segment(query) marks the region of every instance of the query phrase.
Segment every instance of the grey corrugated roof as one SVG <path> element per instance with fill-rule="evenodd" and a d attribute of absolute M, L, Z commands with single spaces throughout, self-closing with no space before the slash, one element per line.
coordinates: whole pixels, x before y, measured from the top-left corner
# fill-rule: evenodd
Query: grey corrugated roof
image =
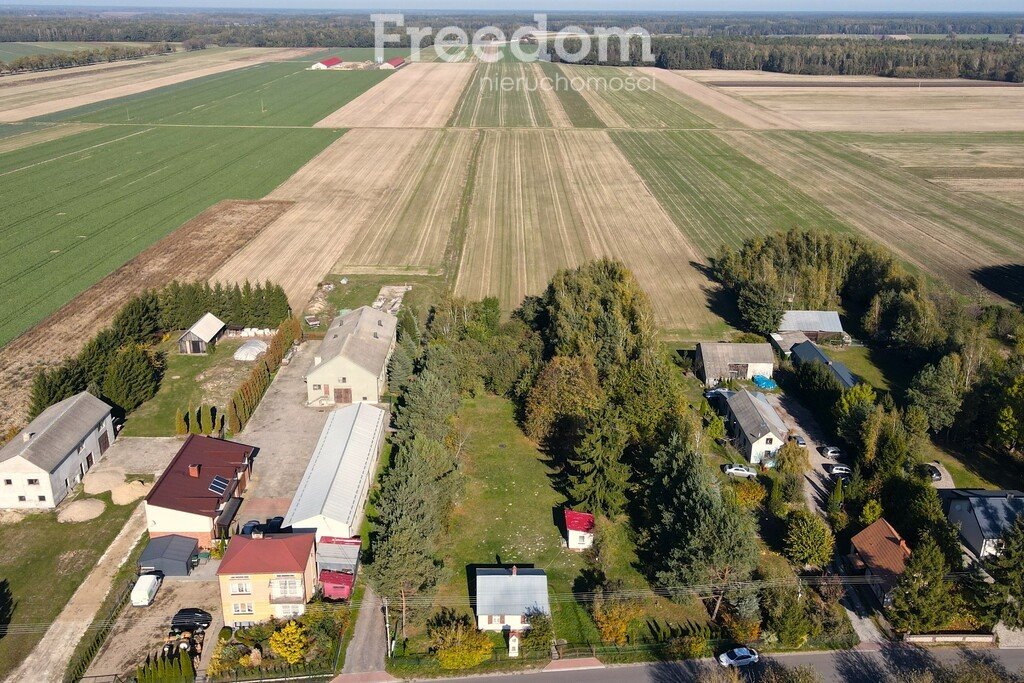
<path fill-rule="evenodd" d="M 393 315 L 364 306 L 333 319 L 317 352 L 313 369 L 334 358 L 341 355 L 374 374 L 378 375 L 383 371 L 397 326 L 397 318 Z"/>
<path fill-rule="evenodd" d="M 1024 492 L 1013 490 L 995 490 L 962 489 L 954 491 L 956 495 L 969 500 L 972 512 L 977 520 L 985 539 L 1000 539 L 1013 524 L 1019 515 L 1024 514 Z"/>
<path fill-rule="evenodd" d="M 226 325 L 212 313 L 207 312 L 186 331 L 182 336 L 192 333 L 204 342 L 208 343 L 217 336 Z"/>
<path fill-rule="evenodd" d="M 730 343 L 716 342 L 714 343 L 701 343 L 697 345 L 697 351 L 702 359 L 706 378 L 713 379 L 726 378 L 730 376 L 729 364 L 740 364 L 763 363 L 774 365 L 775 357 L 771 345 L 767 343 Z"/>
<path fill-rule="evenodd" d="M 111 406 L 87 392 L 81 392 L 47 408 L 0 450 L 0 462 L 19 456 L 48 472 L 53 472 L 71 451 L 75 450 L 83 440 L 111 411 Z M 32 435 L 26 442 L 25 434 Z"/>
<path fill-rule="evenodd" d="M 194 538 L 173 534 L 154 538 L 150 540 L 139 559 L 139 564 L 156 559 L 166 559 L 178 561 L 188 561 L 198 548 L 198 541 Z"/>
<path fill-rule="evenodd" d="M 517 569 L 515 576 L 511 569 L 497 568 L 477 568 L 476 573 L 476 611 L 478 615 L 522 615 L 534 612 L 550 615 L 550 609 L 546 574 L 543 570 L 534 568 Z"/>
<path fill-rule="evenodd" d="M 771 333 L 771 337 L 782 352 L 788 356 L 791 352 L 792 347 L 803 342 L 809 341 L 809 338 L 801 331 L 780 332 Z"/>
<path fill-rule="evenodd" d="M 729 397 L 728 402 L 730 413 L 751 442 L 755 441 L 770 433 L 780 438 L 784 436 L 788 430 L 782 420 L 768 402 L 763 394 L 741 390 Z"/>
<path fill-rule="evenodd" d="M 844 389 L 851 389 L 856 383 L 856 379 L 852 372 L 841 362 L 832 360 L 827 354 L 811 341 L 807 341 L 791 347 L 791 355 L 797 363 L 810 362 L 820 363 L 829 367 Z"/>
<path fill-rule="evenodd" d="M 321 515 L 351 526 L 365 501 L 359 499 L 359 492 L 369 488 L 364 484 L 373 474 L 371 467 L 379 451 L 387 412 L 371 404 L 357 403 L 331 413 L 285 517 L 284 526 L 290 526 Z"/>
<path fill-rule="evenodd" d="M 779 326 L 779 331 L 804 331 L 817 332 L 821 331 L 843 333 L 843 328 L 837 311 L 802 310 L 788 310 L 783 313 L 782 321 Z"/>

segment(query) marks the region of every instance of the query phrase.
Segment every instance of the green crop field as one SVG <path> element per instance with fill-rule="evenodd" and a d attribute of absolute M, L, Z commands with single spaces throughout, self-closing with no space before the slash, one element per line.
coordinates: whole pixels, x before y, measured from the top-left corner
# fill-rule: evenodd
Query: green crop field
<path fill-rule="evenodd" d="M 82 50 L 101 49 L 110 45 L 127 45 L 132 43 L 84 42 L 0 42 L 0 62 L 9 62 L 20 57 L 36 55 L 44 55 L 77 51 Z"/>
<path fill-rule="evenodd" d="M 532 65 L 507 61 L 491 63 L 481 63 L 476 69 L 470 83 L 466 86 L 452 119 L 452 125 L 462 127 L 547 127 L 551 125 L 541 94 L 536 88 L 523 87 L 530 84 L 536 85 L 537 77 Z"/>
<path fill-rule="evenodd" d="M 307 71 L 305 63 L 269 63 L 189 81 L 128 97 L 62 112 L 42 118 L 46 120 L 71 120 L 104 123 L 218 125 L 277 125 L 308 126 L 320 120 L 395 72 L 377 70 L 355 71 Z"/>
<path fill-rule="evenodd" d="M 564 74 L 564 70 L 554 63 L 544 61 L 540 64 L 546 78 L 548 78 L 558 98 L 563 109 L 574 127 L 583 127 L 600 128 L 604 127 L 604 123 L 596 114 L 579 91 L 569 87 L 568 77 Z"/>
<path fill-rule="evenodd" d="M 845 226 L 828 210 L 781 178 L 743 155 L 712 133 L 697 131 L 645 132 L 614 131 L 609 134 L 644 180 L 648 187 L 684 233 L 706 255 L 713 255 L 722 243 L 737 245 L 747 238 L 793 227 L 812 227 L 828 230 L 846 230 Z"/>
<path fill-rule="evenodd" d="M 0 246 L 0 345 L 10 340 L 186 221 L 222 199 L 258 199 L 264 196 L 340 135 L 339 131 L 318 129 L 197 128 L 110 126 L 0 155 Z"/>

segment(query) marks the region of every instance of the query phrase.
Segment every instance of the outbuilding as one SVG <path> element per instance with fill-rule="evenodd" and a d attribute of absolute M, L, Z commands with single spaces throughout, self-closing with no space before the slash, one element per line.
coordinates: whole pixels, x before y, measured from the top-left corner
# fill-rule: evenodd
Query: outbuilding
<path fill-rule="evenodd" d="M 778 330 L 780 332 L 802 332 L 809 339 L 817 343 L 824 343 L 849 344 L 851 340 L 850 336 L 843 329 L 839 315 L 837 311 L 816 310 L 786 310 L 783 314 Z"/>
<path fill-rule="evenodd" d="M 315 406 L 344 405 L 361 402 L 378 403 L 386 387 L 388 365 L 395 343 L 397 319 L 394 315 L 365 306 L 339 316 L 333 320 L 314 356 L 313 364 L 306 377 L 307 389 L 307 404 Z"/>
<path fill-rule="evenodd" d="M 538 614 L 551 616 L 547 577 L 543 570 L 535 568 L 512 568 L 477 568 L 475 576 L 475 581 L 477 628 L 486 631 L 521 631 L 530 628 L 529 618 Z"/>
<path fill-rule="evenodd" d="M 796 345 L 791 348 L 791 357 L 794 363 L 798 365 L 805 363 L 815 363 L 825 365 L 843 389 L 849 389 L 856 385 L 856 378 L 846 365 L 830 358 L 821 348 L 811 341 L 807 341 Z"/>
<path fill-rule="evenodd" d="M 595 519 L 593 514 L 575 511 L 567 508 L 563 511 L 566 530 L 567 547 L 571 550 L 581 551 L 592 547 L 594 541 Z"/>
<path fill-rule="evenodd" d="M 178 347 L 179 353 L 187 355 L 207 354 L 209 346 L 222 336 L 226 328 L 225 324 L 211 312 L 205 314 L 184 333 L 178 338 Z"/>
<path fill-rule="evenodd" d="M 397 57 L 387 60 L 380 64 L 379 68 L 385 70 L 395 70 L 405 66 L 406 60 L 402 57 Z"/>
<path fill-rule="evenodd" d="M 144 550 L 138 561 L 138 570 L 140 574 L 153 573 L 158 572 L 165 576 L 188 576 L 198 560 L 198 542 L 195 538 L 172 534 L 151 539 Z"/>
<path fill-rule="evenodd" d="M 771 345 L 767 343 L 699 343 L 696 347 L 694 369 L 696 373 L 709 388 L 722 381 L 734 379 L 751 379 L 757 375 L 772 377 L 775 363 L 775 356 Z"/>
<path fill-rule="evenodd" d="M 343 64 L 343 60 L 337 56 L 332 56 L 313 64 L 310 68 L 310 70 L 328 70 L 341 68 Z"/>

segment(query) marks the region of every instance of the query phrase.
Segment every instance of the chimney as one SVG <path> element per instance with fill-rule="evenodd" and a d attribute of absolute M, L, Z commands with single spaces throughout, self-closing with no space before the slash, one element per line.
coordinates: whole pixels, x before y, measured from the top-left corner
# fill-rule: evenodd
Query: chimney
<path fill-rule="evenodd" d="M 373 338 L 377 339 L 378 337 L 379 339 L 379 334 L 375 331 L 373 334 Z"/>
<path fill-rule="evenodd" d="M 899 545 L 902 550 L 906 552 L 910 552 L 909 548 L 906 542 L 903 538 L 899 538 Z"/>
<path fill-rule="evenodd" d="M 22 438 L 23 438 L 23 442 L 27 443 L 28 442 L 33 438 L 35 432 L 31 432 L 27 431 L 25 433 L 24 431 Z"/>
<path fill-rule="evenodd" d="M 264 539 L 264 532 L 259 529 L 254 529 L 251 533 L 250 537 L 253 539 Z"/>
<path fill-rule="evenodd" d="M 378 319 L 377 324 L 379 327 L 383 327 L 383 323 L 382 319 Z"/>
<path fill-rule="evenodd" d="M 514 564 L 511 570 L 511 575 L 513 576 L 517 576 L 517 566 L 515 565 Z"/>
<path fill-rule="evenodd" d="M 188 473 L 189 477 L 194 478 L 198 478 L 200 473 L 200 464 L 190 464 L 188 467 Z"/>

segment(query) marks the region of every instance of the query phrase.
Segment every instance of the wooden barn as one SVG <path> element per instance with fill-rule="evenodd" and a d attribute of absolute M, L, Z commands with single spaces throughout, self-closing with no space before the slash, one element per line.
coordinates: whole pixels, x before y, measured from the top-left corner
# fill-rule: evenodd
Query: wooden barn
<path fill-rule="evenodd" d="M 183 334 L 179 337 L 178 344 L 179 353 L 187 355 L 197 355 L 207 353 L 209 345 L 223 335 L 226 327 L 225 323 L 209 312 L 204 315 Z"/>

